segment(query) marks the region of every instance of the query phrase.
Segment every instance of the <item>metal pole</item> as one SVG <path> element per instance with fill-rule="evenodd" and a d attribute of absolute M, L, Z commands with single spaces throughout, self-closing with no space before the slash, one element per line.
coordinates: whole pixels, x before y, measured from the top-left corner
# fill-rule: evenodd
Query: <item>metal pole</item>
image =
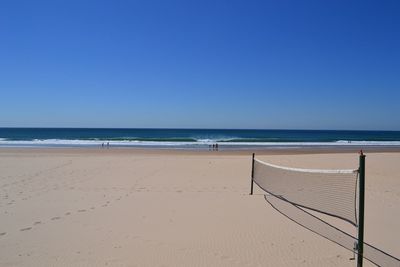
<path fill-rule="evenodd" d="M 252 162 L 251 177 L 251 190 L 250 195 L 253 195 L 253 187 L 254 181 L 253 183 L 254 173 L 254 161 L 255 153 L 253 153 L 252 156 Z"/>
<path fill-rule="evenodd" d="M 358 248 L 357 267 L 362 267 L 363 265 L 363 254 L 364 232 L 364 211 L 365 189 L 365 156 L 361 149 L 360 153 L 359 162 L 359 214 L 358 235 Z"/>

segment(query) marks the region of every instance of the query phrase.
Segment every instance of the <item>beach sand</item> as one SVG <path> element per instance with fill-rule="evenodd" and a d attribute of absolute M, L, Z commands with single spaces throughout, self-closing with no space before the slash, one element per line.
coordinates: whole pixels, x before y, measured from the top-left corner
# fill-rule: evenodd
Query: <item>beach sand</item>
<path fill-rule="evenodd" d="M 353 256 L 351 252 L 294 223 L 275 210 L 265 201 L 262 191 L 256 187 L 254 195 L 249 196 L 251 161 L 250 152 L 204 152 L 148 151 L 129 149 L 4 149 L 0 150 L 0 266 L 355 266 L 355 262 L 348 259 Z M 400 257 L 399 231 L 400 217 L 400 153 L 368 153 L 366 160 L 366 202 L 365 241 L 374 245 L 395 256 Z M 301 154 L 291 155 L 287 150 L 284 155 L 270 155 L 263 153 L 258 158 L 276 164 L 294 167 L 317 168 L 358 168 L 358 153 Z M 366 261 L 365 266 L 373 266 Z"/>

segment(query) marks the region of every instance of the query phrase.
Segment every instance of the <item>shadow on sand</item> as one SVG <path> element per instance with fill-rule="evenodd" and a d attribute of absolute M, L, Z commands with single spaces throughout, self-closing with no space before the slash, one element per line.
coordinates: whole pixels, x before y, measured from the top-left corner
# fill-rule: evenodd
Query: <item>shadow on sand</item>
<path fill-rule="evenodd" d="M 357 238 L 324 221 L 303 209 L 277 196 L 271 195 L 264 195 L 265 200 L 276 210 L 283 215 L 294 222 L 303 227 L 335 243 L 353 252 L 358 253 L 355 249 L 357 242 Z M 366 243 L 364 243 L 364 258 L 379 266 L 393 266 L 400 267 L 400 260 L 373 246 Z"/>

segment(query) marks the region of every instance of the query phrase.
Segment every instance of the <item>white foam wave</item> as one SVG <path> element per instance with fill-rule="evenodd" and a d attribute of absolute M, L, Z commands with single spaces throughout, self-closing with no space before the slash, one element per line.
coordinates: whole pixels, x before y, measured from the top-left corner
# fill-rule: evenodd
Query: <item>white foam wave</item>
<path fill-rule="evenodd" d="M 196 138 L 197 142 L 204 143 L 214 143 L 218 141 L 219 140 L 211 139 L 197 139 Z"/>
<path fill-rule="evenodd" d="M 228 142 L 232 140 L 239 139 L 241 138 L 231 137 L 215 137 L 213 138 L 196 138 L 194 139 L 198 142 L 207 143 L 224 142 Z"/>

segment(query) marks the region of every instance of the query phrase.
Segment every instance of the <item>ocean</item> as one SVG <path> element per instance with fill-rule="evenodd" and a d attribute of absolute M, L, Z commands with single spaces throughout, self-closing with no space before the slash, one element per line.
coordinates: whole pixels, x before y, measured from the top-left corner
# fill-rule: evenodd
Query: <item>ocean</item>
<path fill-rule="evenodd" d="M 0 128 L 0 147 L 94 147 L 109 143 L 112 147 L 172 148 L 177 149 L 208 149 L 211 144 L 217 143 L 221 149 L 269 148 L 318 147 L 347 146 L 390 147 L 400 147 L 400 131 L 355 131 L 333 130 L 258 130 L 226 129 L 128 129 L 106 128 Z"/>

